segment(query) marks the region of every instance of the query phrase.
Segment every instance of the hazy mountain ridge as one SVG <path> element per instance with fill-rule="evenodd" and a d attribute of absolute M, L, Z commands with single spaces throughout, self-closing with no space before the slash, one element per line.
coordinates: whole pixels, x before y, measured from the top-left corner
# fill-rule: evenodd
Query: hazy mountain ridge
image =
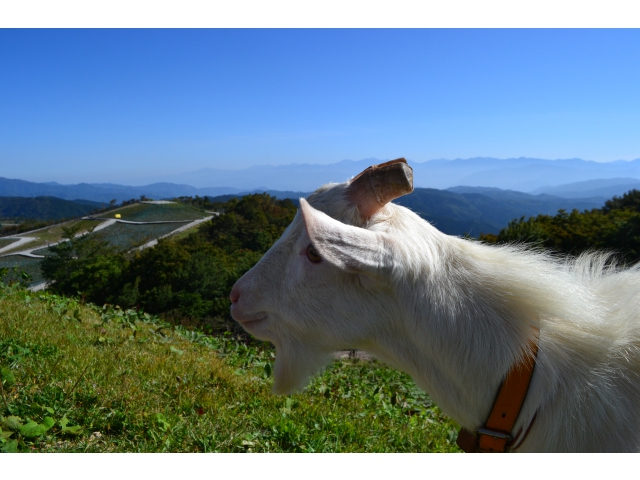
<path fill-rule="evenodd" d="M 415 187 L 445 189 L 459 185 L 481 186 L 528 191 L 543 187 L 587 180 L 620 177 L 640 178 L 640 159 L 602 163 L 578 159 L 568 159 L 550 160 L 524 157 L 505 159 L 486 157 L 449 160 L 442 159 L 419 162 L 408 160 L 414 171 Z M 255 166 L 237 170 L 207 168 L 166 177 L 156 177 L 153 181 L 173 181 L 201 187 L 221 187 L 230 185 L 245 190 L 268 188 L 275 190 L 295 190 L 312 191 L 324 183 L 341 182 L 356 175 L 369 166 L 389 160 L 370 158 L 356 161 L 346 160 L 331 164 L 294 164 L 274 166 L 270 165 Z"/>
<path fill-rule="evenodd" d="M 83 183 L 72 185 L 64 185 L 48 183 L 38 183 L 15 179 L 7 179 L 0 176 L 0 196 L 30 197 L 43 196 L 51 196 L 67 200 L 72 200 L 80 198 L 92 201 L 109 203 L 114 198 L 118 203 L 133 198 L 138 198 L 143 195 L 150 198 L 158 199 L 182 196 L 211 196 L 241 192 L 241 189 L 229 187 L 217 188 L 196 188 L 189 185 L 183 185 L 168 183 L 160 183 L 143 186 L 131 186 L 112 184 L 93 184 Z"/>
<path fill-rule="evenodd" d="M 598 197 L 606 199 L 616 196 L 620 196 L 630 190 L 635 189 L 640 190 L 640 179 L 630 178 L 613 178 L 611 179 L 602 179 L 590 180 L 566 184 L 553 187 L 542 187 L 532 192 L 532 194 L 543 193 L 554 195 L 566 198 L 593 197 Z"/>
<path fill-rule="evenodd" d="M 145 196 L 156 199 L 183 196 L 215 196 L 260 190 L 312 192 L 321 185 L 331 182 L 342 182 L 356 175 L 369 166 L 386 161 L 372 158 L 355 161 L 346 160 L 332 164 L 295 164 L 274 166 L 266 165 L 233 170 L 207 168 L 166 177 L 154 177 L 154 183 L 143 186 L 130 186 L 105 183 L 61 185 L 54 182 L 38 183 L 0 178 L 0 196 L 29 196 L 48 195 L 66 199 L 83 198 L 95 201 L 108 202 L 112 199 L 119 201 Z M 547 189 L 566 184 L 595 180 L 606 181 L 617 178 L 640 181 L 640 160 L 601 163 L 579 159 L 549 160 L 522 157 L 509 159 L 479 157 L 470 159 L 434 160 L 420 163 L 409 161 L 414 171 L 414 183 L 417 188 L 429 188 L 444 189 L 464 185 L 475 187 L 490 187 L 536 193 L 550 193 L 559 196 L 576 196 L 571 194 L 553 193 Z M 599 196 L 610 197 L 605 192 L 585 193 L 580 197 Z M 612 185 L 604 184 L 594 189 Z"/>

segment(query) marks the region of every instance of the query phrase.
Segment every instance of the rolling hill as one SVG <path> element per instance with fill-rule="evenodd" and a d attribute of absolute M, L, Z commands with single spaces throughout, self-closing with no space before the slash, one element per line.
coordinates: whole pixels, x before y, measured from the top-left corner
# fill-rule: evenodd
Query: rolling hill
<path fill-rule="evenodd" d="M 571 210 L 575 209 L 582 210 L 601 207 L 605 200 L 600 198 L 586 198 L 570 199 L 547 195 L 533 195 L 514 191 L 480 187 L 455 187 L 447 190 L 424 188 L 416 188 L 412 194 L 396 199 L 395 203 L 409 208 L 434 225 L 443 232 L 452 235 L 470 234 L 475 236 L 481 233 L 497 233 L 508 224 L 510 220 L 524 216 L 535 216 L 541 214 L 556 214 L 559 209 Z M 279 198 L 291 198 L 296 204 L 299 198 L 309 194 L 301 192 L 277 192 L 266 192 Z M 215 197 L 208 197 L 210 201 L 224 202 L 232 198 L 239 198 L 243 195 L 224 195 Z"/>
<path fill-rule="evenodd" d="M 84 200 L 71 201 L 49 196 L 27 197 L 4 197 L 0 196 L 0 219 L 25 219 L 48 220 L 57 220 L 65 218 L 71 218 L 83 216 L 94 210 L 105 206 L 105 204 Z"/>

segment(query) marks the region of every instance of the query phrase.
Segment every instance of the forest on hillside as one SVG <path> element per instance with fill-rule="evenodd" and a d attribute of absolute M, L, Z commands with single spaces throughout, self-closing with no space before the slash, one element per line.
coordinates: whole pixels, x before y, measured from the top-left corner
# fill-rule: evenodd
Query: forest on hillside
<path fill-rule="evenodd" d="M 0 219 L 10 219 L 14 220 L 18 219 L 45 220 L 58 220 L 83 216 L 107 205 L 95 202 L 76 200 L 78 201 L 71 201 L 49 196 L 29 197 L 4 197 L 0 196 Z"/>
<path fill-rule="evenodd" d="M 540 215 L 528 218 L 522 217 L 511 221 L 508 226 L 500 231 L 498 235 L 480 235 L 479 239 L 488 243 L 525 243 L 550 250 L 560 254 L 576 256 L 586 251 L 603 250 L 613 253 L 618 260 L 626 264 L 633 264 L 640 261 L 640 190 L 632 190 L 621 196 L 607 200 L 602 208 L 582 211 L 574 210 L 570 212 L 561 209 L 556 215 Z"/>
<path fill-rule="evenodd" d="M 190 235 L 162 240 L 153 248 L 132 252 L 117 249 L 99 236 L 87 235 L 76 238 L 72 228 L 65 233 L 69 241 L 55 245 L 41 266 L 44 278 L 54 283 L 49 288 L 55 293 L 78 297 L 99 305 L 112 304 L 156 314 L 174 323 L 214 330 L 240 330 L 229 315 L 229 293 L 236 280 L 254 265 L 281 235 L 294 217 L 297 207 L 290 199 L 280 200 L 265 193 L 248 195 L 223 202 L 211 202 L 205 198 L 180 198 L 183 203 L 222 212 L 209 222 L 204 223 Z M 496 235 L 480 234 L 479 241 L 495 244 L 511 242 L 526 243 L 549 249 L 559 254 L 577 255 L 590 249 L 614 251 L 626 264 L 640 261 L 640 191 L 633 190 L 620 197 L 614 197 L 599 209 L 569 212 L 561 210 L 556 214 L 514 219 Z"/>

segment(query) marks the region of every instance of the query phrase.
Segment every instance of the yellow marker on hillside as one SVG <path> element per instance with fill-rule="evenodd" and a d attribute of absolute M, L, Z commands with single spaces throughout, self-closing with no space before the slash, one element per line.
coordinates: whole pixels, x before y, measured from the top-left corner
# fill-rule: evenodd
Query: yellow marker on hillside
<path fill-rule="evenodd" d="M 119 214 L 115 214 L 115 218 L 118 219 L 122 218 L 121 217 L 121 214 L 117 213 Z"/>

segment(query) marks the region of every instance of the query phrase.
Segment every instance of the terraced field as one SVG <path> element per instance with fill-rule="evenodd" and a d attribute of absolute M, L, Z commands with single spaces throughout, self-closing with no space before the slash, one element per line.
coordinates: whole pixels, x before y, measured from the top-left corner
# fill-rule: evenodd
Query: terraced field
<path fill-rule="evenodd" d="M 55 243 L 62 239 L 64 233 L 63 231 L 63 227 L 79 226 L 79 232 L 84 232 L 93 228 L 99 224 L 99 222 L 94 220 L 73 220 L 47 228 L 18 235 L 18 237 L 31 237 L 37 239 L 35 240 L 17 248 L 18 249 L 10 249 L 3 253 L 10 253 L 27 249 L 32 249 L 40 247 L 44 247 L 51 243 Z"/>
<path fill-rule="evenodd" d="M 137 225 L 116 223 L 104 229 L 94 233 L 96 235 L 106 240 L 113 245 L 126 250 L 142 245 L 156 238 L 163 236 L 180 227 L 180 224 L 173 223 L 163 224 L 147 224 Z"/>
<path fill-rule="evenodd" d="M 173 223 L 167 224 L 155 224 L 143 225 L 116 223 L 102 230 L 95 232 L 95 235 L 122 249 L 126 250 L 137 247 L 166 234 L 180 227 L 182 225 Z M 53 254 L 49 248 L 46 247 L 31 251 L 36 255 L 49 256 Z"/>
<path fill-rule="evenodd" d="M 169 223 L 135 224 L 115 223 L 93 234 L 124 250 L 135 248 L 184 226 L 187 223 Z M 121 219 L 138 222 L 191 221 L 207 217 L 209 214 L 178 203 L 169 204 L 135 204 L 112 211 L 104 215 L 113 218 L 115 212 L 120 213 Z M 52 254 L 47 245 L 58 242 L 63 239 L 64 232 L 63 227 L 79 226 L 79 233 L 90 231 L 101 223 L 101 220 L 84 220 L 78 219 L 40 230 L 25 233 L 19 236 L 35 238 L 33 241 L 10 249 L 2 254 L 13 253 L 20 251 L 31 251 L 33 254 L 47 256 Z M 0 267 L 17 267 L 29 273 L 33 277 L 32 286 L 43 281 L 40 271 L 39 264 L 41 260 L 22 256 L 12 255 L 10 256 L 0 256 Z M 0 248 L 8 246 L 18 241 L 16 239 L 0 239 Z M 189 234 L 185 231 L 181 235 Z"/>
<path fill-rule="evenodd" d="M 129 206 L 110 212 L 108 216 L 111 218 L 117 213 L 121 214 L 121 219 L 125 220 L 141 222 L 195 220 L 208 216 L 208 214 L 185 205 L 177 203 L 169 204 L 136 204 Z"/>

